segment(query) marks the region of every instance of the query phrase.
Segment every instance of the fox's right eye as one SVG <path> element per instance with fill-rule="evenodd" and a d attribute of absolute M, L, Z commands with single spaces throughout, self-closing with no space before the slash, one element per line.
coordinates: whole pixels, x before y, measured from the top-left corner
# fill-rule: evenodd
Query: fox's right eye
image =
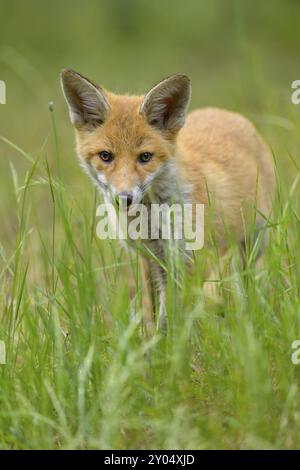
<path fill-rule="evenodd" d="M 113 159 L 113 157 L 111 153 L 107 151 L 101 151 L 99 154 L 100 159 L 104 162 L 106 163 L 110 163 Z"/>

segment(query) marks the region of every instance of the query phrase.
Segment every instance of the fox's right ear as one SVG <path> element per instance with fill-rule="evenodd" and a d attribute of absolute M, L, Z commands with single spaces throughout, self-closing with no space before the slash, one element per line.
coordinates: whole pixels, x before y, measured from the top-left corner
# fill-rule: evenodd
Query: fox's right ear
<path fill-rule="evenodd" d="M 102 124 L 105 120 L 110 108 L 109 107 L 108 101 L 102 89 L 98 87 L 86 78 L 70 69 L 64 69 L 61 73 L 61 81 L 63 92 L 69 108 L 69 112 L 72 124 L 76 127 L 89 126 L 93 128 Z"/>

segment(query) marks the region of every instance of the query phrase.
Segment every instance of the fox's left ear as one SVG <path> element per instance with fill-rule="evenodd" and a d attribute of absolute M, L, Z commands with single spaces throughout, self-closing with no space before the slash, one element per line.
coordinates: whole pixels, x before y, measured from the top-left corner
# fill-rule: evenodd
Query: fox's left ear
<path fill-rule="evenodd" d="M 191 90 L 190 79 L 185 75 L 178 74 L 167 78 L 160 82 L 149 91 L 145 96 L 139 111 L 146 117 L 149 124 L 162 130 L 167 130 L 173 132 L 177 132 L 184 125 L 185 117 L 185 113 L 189 103 L 191 95 Z"/>

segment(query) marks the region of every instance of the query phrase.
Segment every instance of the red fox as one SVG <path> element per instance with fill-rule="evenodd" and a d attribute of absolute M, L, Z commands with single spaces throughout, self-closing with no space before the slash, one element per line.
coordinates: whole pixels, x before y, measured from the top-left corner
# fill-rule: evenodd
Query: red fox
<path fill-rule="evenodd" d="M 171 76 L 161 81 L 143 96 L 118 95 L 101 88 L 85 77 L 69 69 L 64 69 L 61 75 L 62 87 L 69 109 L 71 121 L 75 129 L 77 152 L 82 165 L 103 193 L 106 200 L 113 200 L 124 205 L 127 210 L 137 203 L 149 203 L 148 195 L 151 190 L 152 201 L 168 204 L 179 199 L 205 205 L 205 221 L 210 218 L 209 203 L 211 195 L 215 202 L 213 228 L 221 247 L 224 243 L 224 225 L 242 242 L 245 234 L 244 208 L 256 206 L 256 226 L 261 225 L 270 212 L 274 190 L 274 171 L 271 154 L 252 124 L 244 117 L 236 113 L 215 108 L 195 110 L 185 117 L 191 95 L 190 78 L 181 74 Z M 150 278 L 149 290 L 153 286 L 157 289 L 158 303 L 157 323 L 166 328 L 166 276 L 164 268 L 152 258 L 143 257 L 144 279 Z M 165 241 L 151 238 L 147 243 L 155 257 L 163 261 L 165 257 Z M 147 323 L 153 325 L 154 312 L 151 305 L 145 314 Z"/>

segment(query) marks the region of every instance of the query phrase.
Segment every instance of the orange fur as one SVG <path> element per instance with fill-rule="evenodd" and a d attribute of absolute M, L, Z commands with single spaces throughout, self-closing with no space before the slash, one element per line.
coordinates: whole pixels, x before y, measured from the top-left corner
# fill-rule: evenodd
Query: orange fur
<path fill-rule="evenodd" d="M 184 175 L 184 180 L 194 185 L 193 202 L 208 203 L 207 189 L 214 200 L 217 210 L 215 223 L 217 234 L 222 235 L 223 231 L 223 224 L 221 220 L 222 216 L 229 230 L 233 230 L 241 239 L 243 235 L 243 218 L 242 209 L 254 205 L 258 210 L 256 219 L 261 220 L 260 211 L 267 217 L 270 212 L 274 191 L 274 172 L 271 153 L 263 142 L 252 124 L 240 114 L 215 108 L 209 108 L 194 111 L 187 116 L 186 123 L 179 133 L 178 140 L 179 155 L 178 163 Z"/>

